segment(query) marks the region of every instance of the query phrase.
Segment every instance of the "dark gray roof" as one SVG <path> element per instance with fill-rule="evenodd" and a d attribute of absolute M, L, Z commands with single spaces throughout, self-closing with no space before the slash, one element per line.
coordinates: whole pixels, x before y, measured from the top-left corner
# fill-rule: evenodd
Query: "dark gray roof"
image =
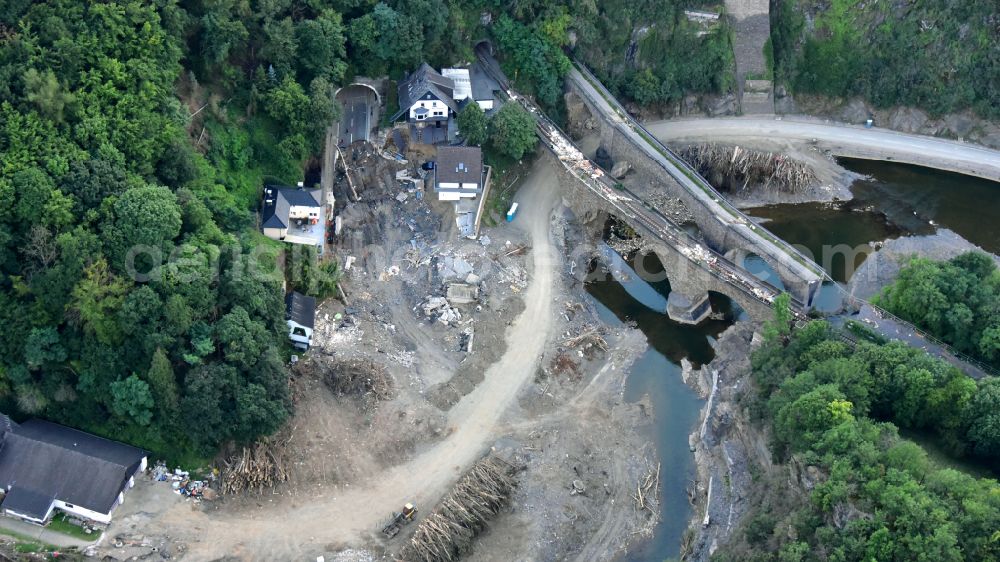
<path fill-rule="evenodd" d="M 264 189 L 264 197 L 262 211 L 262 228 L 287 228 L 290 206 L 304 206 L 317 207 L 321 205 L 321 191 L 317 189 L 309 189 L 266 185 Z"/>
<path fill-rule="evenodd" d="M 481 65 L 477 62 L 469 67 L 473 97 L 476 101 L 493 100 L 496 98 L 495 92 L 501 91 L 500 85 L 484 71 Z"/>
<path fill-rule="evenodd" d="M 483 166 L 481 149 L 477 147 L 439 147 L 437 151 L 435 170 L 435 186 L 437 190 L 440 183 L 476 183 L 479 189 L 483 188 L 482 184 Z"/>
<path fill-rule="evenodd" d="M 316 303 L 316 299 L 293 291 L 286 296 L 286 319 L 291 320 L 310 329 L 314 328 Z"/>
<path fill-rule="evenodd" d="M 458 111 L 458 106 L 453 98 L 454 84 L 452 80 L 441 75 L 425 62 L 421 64 L 419 68 L 403 80 L 399 82 L 398 89 L 399 111 L 390 119 L 396 120 L 407 111 L 413 104 L 422 99 L 429 93 L 439 100 L 443 102 L 453 111 Z"/>
<path fill-rule="evenodd" d="M 8 432 L 0 452 L 0 486 L 12 492 L 24 488 L 24 498 L 33 497 L 28 492 L 60 500 L 102 513 L 109 513 L 117 498 L 146 455 L 143 450 L 43 420 L 30 420 Z"/>
<path fill-rule="evenodd" d="M 51 495 L 40 493 L 23 486 L 17 486 L 5 495 L 2 504 L 3 509 L 13 511 L 18 514 L 28 516 L 34 519 L 43 520 L 48 513 L 54 499 Z"/>

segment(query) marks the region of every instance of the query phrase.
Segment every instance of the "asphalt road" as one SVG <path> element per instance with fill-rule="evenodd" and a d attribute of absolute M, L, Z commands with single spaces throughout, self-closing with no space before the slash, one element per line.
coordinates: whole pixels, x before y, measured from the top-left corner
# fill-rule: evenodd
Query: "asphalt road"
<path fill-rule="evenodd" d="M 368 140 L 369 136 L 371 111 L 367 99 L 362 97 L 351 97 L 342 101 L 344 110 L 342 119 L 339 126 L 338 139 L 339 144 L 343 145 L 347 145 L 357 140 Z"/>
<path fill-rule="evenodd" d="M 1000 152 L 973 144 L 925 136 L 901 133 L 892 130 L 843 124 L 804 117 L 761 117 L 682 119 L 646 122 L 645 127 L 663 142 L 693 141 L 712 142 L 737 142 L 755 139 L 778 139 L 811 142 L 835 155 L 840 156 L 893 161 L 924 166 L 962 173 L 1000 181 Z"/>
<path fill-rule="evenodd" d="M 352 84 L 339 90 L 336 95 L 337 100 L 343 108 L 343 113 L 337 128 L 337 138 L 339 146 L 345 146 L 359 140 L 370 140 L 371 128 L 377 124 L 378 116 L 378 102 L 375 92 L 371 88 L 357 84 Z"/>

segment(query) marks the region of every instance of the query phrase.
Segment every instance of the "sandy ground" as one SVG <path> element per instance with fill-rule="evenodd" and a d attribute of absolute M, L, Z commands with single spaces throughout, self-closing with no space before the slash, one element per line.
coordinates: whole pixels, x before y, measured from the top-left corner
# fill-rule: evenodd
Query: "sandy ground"
<path fill-rule="evenodd" d="M 330 544 L 356 545 L 370 541 L 381 519 L 408 500 L 420 505 L 433 505 L 469 466 L 482 455 L 494 435 L 496 424 L 521 387 L 534 373 L 536 364 L 547 339 L 550 322 L 554 259 L 548 239 L 548 214 L 554 202 L 555 190 L 545 188 L 555 182 L 551 169 L 537 168 L 522 189 L 521 200 L 525 202 L 521 224 L 529 225 L 533 243 L 534 265 L 532 278 L 525 296 L 525 310 L 508 330 L 509 352 L 487 371 L 484 383 L 462 400 L 448 415 L 447 438 L 405 463 L 348 487 L 332 490 L 327 494 L 303 499 L 294 505 L 279 505 L 258 515 L 251 513 L 208 515 L 204 513 L 184 513 L 177 517 L 165 516 L 165 522 L 181 534 L 180 529 L 190 527 L 199 539 L 189 545 L 186 560 L 212 560 L 228 555 L 255 560 L 275 560 L 307 557 Z"/>

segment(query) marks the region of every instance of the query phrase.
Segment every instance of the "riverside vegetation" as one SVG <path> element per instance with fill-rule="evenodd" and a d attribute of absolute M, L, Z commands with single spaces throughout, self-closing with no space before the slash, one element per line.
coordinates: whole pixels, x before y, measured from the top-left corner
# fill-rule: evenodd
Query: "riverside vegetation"
<path fill-rule="evenodd" d="M 901 270 L 897 280 L 882 290 L 875 301 L 893 313 L 909 321 L 962 351 L 1000 368 L 1000 271 L 991 257 L 981 252 L 969 252 L 943 262 L 939 262 L 923 258 L 914 258 Z"/>
<path fill-rule="evenodd" d="M 864 341 L 851 345 L 827 322 L 814 321 L 793 332 L 785 321 L 772 324 L 766 343 L 751 356 L 756 391 L 744 400 L 754 417 L 771 428 L 773 458 L 791 468 L 756 477 L 762 484 L 743 528 L 719 556 L 719 560 L 793 561 L 816 560 L 1000 560 L 1000 486 L 995 479 L 976 478 L 955 469 L 935 465 L 919 445 L 899 437 L 899 428 L 932 432 L 956 454 L 972 454 L 996 466 L 1000 451 L 1000 380 L 991 378 L 975 381 L 946 363 L 897 342 Z M 790 472 L 803 486 L 793 494 L 786 491 Z"/>
<path fill-rule="evenodd" d="M 575 37 L 582 56 L 600 68 L 623 53 L 631 38 L 617 20 L 625 12 L 633 24 L 656 20 L 648 44 L 657 45 L 665 60 L 684 61 L 678 88 L 710 87 L 716 59 L 672 56 L 695 48 L 681 40 L 690 34 L 677 24 L 679 2 L 663 17 L 650 1 L 639 5 L 618 0 L 501 2 L 497 0 L 98 0 L 11 0 L 0 3 L 0 246 L 0 409 L 18 419 L 36 415 L 138 445 L 175 461 L 194 462 L 229 442 L 247 442 L 274 432 L 290 415 L 281 282 L 288 275 L 293 288 L 322 296 L 335 293 L 336 265 L 320 265 L 314 254 L 303 251 L 281 272 L 280 247 L 255 233 L 253 212 L 264 180 L 290 184 L 303 179 L 304 164 L 321 152 L 325 129 L 337 114 L 333 91 L 357 75 L 400 77 L 425 59 L 437 67 L 473 60 L 473 40 L 492 37 L 516 86 L 534 95 L 550 110 L 558 110 L 561 79 L 570 66 L 562 49 Z M 525 116 L 509 110 L 489 123 L 471 116 L 516 158 L 535 144 L 525 133 Z"/>
<path fill-rule="evenodd" d="M 797 92 L 839 97 L 861 96 L 881 108 L 903 105 L 919 107 L 935 115 L 971 109 L 987 119 L 1000 119 L 1000 15 L 993 0 L 964 0 L 960 2 L 859 2 L 852 0 L 772 0 L 771 5 L 771 35 L 775 78 Z"/>

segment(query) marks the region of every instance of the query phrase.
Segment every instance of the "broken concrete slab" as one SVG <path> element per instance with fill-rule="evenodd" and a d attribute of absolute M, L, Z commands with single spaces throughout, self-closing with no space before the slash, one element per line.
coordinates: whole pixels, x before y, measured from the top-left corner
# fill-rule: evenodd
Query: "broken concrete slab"
<path fill-rule="evenodd" d="M 448 285 L 446 294 L 448 303 L 452 305 L 459 305 L 470 304 L 478 300 L 479 290 L 478 286 L 465 283 L 452 283 Z"/>

